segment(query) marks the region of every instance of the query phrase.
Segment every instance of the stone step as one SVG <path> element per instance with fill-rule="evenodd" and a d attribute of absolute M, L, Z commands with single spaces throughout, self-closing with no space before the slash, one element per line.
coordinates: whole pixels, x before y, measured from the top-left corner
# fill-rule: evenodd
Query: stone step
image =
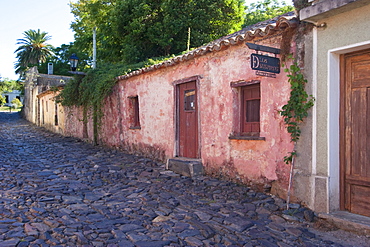
<path fill-rule="evenodd" d="M 368 217 L 351 213 L 346 211 L 337 211 L 328 214 L 324 213 L 320 213 L 319 212 L 318 217 L 330 223 L 340 229 L 342 229 L 346 231 L 350 231 L 360 235 L 370 236 L 370 217 Z"/>
<path fill-rule="evenodd" d="M 188 158 L 176 157 L 174 158 L 168 159 L 166 165 L 166 169 L 182 175 L 184 176 L 191 177 L 195 177 L 202 176 L 203 174 L 203 168 L 202 163 L 200 159 L 194 159 Z"/>

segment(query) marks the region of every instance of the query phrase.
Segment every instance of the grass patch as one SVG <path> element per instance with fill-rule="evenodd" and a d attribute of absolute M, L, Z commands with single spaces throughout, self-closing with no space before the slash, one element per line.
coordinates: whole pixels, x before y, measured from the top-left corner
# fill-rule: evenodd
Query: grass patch
<path fill-rule="evenodd" d="M 0 108 L 0 112 L 10 112 L 10 107 L 6 106 L 1 106 Z M 11 111 L 12 112 L 17 112 L 21 111 L 21 108 L 17 108 L 17 109 L 12 108 Z"/>

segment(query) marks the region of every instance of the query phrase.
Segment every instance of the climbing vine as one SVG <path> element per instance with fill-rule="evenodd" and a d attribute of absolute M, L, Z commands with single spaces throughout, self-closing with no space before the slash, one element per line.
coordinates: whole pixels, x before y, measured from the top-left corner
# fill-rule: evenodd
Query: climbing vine
<path fill-rule="evenodd" d="M 296 144 L 299 139 L 301 134 L 300 125 L 303 121 L 308 115 L 308 111 L 314 104 L 314 99 L 311 94 L 310 97 L 305 90 L 305 85 L 307 84 L 307 80 L 305 79 L 296 61 L 293 64 L 283 70 L 287 73 L 289 83 L 291 86 L 291 90 L 289 99 L 286 105 L 283 106 L 280 114 L 284 117 L 284 121 L 287 128 L 287 130 L 291 137 L 291 142 L 295 143 L 293 151 L 289 153 L 289 155 L 285 156 L 284 160 L 286 164 L 291 164 L 289 183 L 288 187 L 287 202 L 287 209 L 289 209 L 290 195 L 291 188 L 292 184 L 294 167 L 294 159 L 297 154 L 296 149 Z M 292 58 L 290 55 L 288 58 Z"/>
<path fill-rule="evenodd" d="M 291 140 L 295 145 L 299 139 L 301 134 L 300 125 L 299 125 L 308 115 L 308 111 L 314 104 L 314 99 L 311 95 L 309 96 L 305 90 L 305 86 L 307 82 L 302 73 L 301 70 L 295 61 L 293 64 L 283 70 L 288 74 L 288 80 L 291 86 L 290 97 L 286 105 L 283 106 L 280 114 L 284 117 L 284 121 L 287 127 L 287 130 L 291 137 Z M 292 162 L 293 157 L 296 156 L 296 151 L 294 150 L 288 154 L 290 155 L 284 157 L 284 161 L 288 164 Z"/>
<path fill-rule="evenodd" d="M 109 96 L 114 86 L 117 82 L 117 77 L 131 72 L 137 69 L 152 65 L 163 61 L 170 57 L 163 58 L 149 59 L 143 62 L 129 65 L 121 64 L 99 64 L 97 69 L 90 69 L 83 75 L 76 75 L 72 81 L 68 82 L 57 97 L 57 101 L 64 106 L 76 106 L 83 107 L 83 121 L 86 125 L 90 116 L 93 121 L 94 144 L 98 144 L 98 139 L 99 131 L 101 124 L 101 120 L 103 116 L 103 112 L 104 102 L 107 96 Z"/>

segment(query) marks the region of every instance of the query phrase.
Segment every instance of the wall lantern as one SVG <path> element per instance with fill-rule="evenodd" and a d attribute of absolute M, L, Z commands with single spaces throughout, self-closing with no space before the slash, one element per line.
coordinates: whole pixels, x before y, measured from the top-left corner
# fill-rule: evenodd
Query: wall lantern
<path fill-rule="evenodd" d="M 79 59 L 75 53 L 73 53 L 70 57 L 69 59 L 71 68 L 72 71 L 76 71 L 77 66 L 78 62 Z"/>

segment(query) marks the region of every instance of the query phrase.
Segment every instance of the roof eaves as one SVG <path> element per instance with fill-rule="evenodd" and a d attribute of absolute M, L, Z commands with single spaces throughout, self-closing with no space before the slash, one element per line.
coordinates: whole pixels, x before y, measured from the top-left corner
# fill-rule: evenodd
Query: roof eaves
<path fill-rule="evenodd" d="M 53 89 L 49 89 L 44 91 L 43 91 L 37 95 L 35 96 L 38 98 L 40 98 L 44 96 L 52 93 L 56 93 L 57 92 Z M 63 89 L 65 85 L 61 85 L 56 88 L 59 90 Z"/>
<path fill-rule="evenodd" d="M 280 16 L 267 21 L 261 22 L 251 26 L 249 26 L 239 31 L 216 40 L 211 42 L 206 45 L 193 50 L 185 54 L 177 56 L 163 62 L 128 73 L 128 74 L 117 77 L 118 80 L 124 80 L 147 72 L 156 70 L 165 67 L 173 66 L 173 65 L 190 60 L 196 57 L 202 56 L 208 53 L 212 52 L 216 52 L 221 50 L 225 47 L 238 44 L 246 41 L 250 41 L 256 38 L 260 38 L 269 36 L 286 29 L 292 27 L 296 27 L 299 22 L 295 14 L 290 12 L 285 15 Z"/>

